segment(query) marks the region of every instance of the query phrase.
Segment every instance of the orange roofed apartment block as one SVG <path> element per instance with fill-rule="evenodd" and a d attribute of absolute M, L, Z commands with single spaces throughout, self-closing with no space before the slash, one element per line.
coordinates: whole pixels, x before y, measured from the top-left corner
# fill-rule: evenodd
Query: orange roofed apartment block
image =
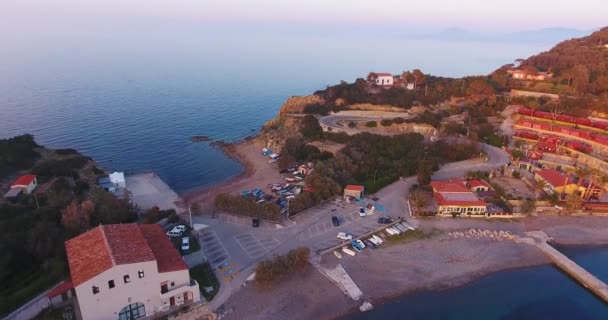
<path fill-rule="evenodd" d="M 433 195 L 437 205 L 437 213 L 443 215 L 454 215 L 459 216 L 464 214 L 471 215 L 485 215 L 487 211 L 486 203 L 482 200 L 466 186 L 458 181 L 434 181 L 429 184 L 433 190 Z"/>
<path fill-rule="evenodd" d="M 75 291 L 79 313 L 85 320 L 120 319 L 137 319 L 152 315 L 157 312 L 167 310 L 172 306 L 200 300 L 199 284 L 190 278 L 188 266 L 158 224 L 122 224 L 100 226 L 67 241 L 66 249 L 71 278 Z"/>

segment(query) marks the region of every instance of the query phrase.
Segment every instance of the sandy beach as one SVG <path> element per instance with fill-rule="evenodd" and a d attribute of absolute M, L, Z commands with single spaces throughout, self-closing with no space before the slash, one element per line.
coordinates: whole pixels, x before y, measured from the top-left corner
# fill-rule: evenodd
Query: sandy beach
<path fill-rule="evenodd" d="M 230 157 L 239 161 L 244 168 L 242 173 L 223 182 L 203 189 L 192 191 L 182 195 L 182 201 L 186 203 L 198 203 L 200 207 L 200 213 L 205 214 L 211 213 L 213 206 L 213 202 L 216 196 L 221 193 L 234 193 L 257 188 L 265 188 L 269 184 L 284 181 L 275 164 L 268 164 L 268 158 L 263 156 L 261 149 L 266 146 L 261 142 L 254 138 L 240 142 L 239 143 L 222 147 L 223 151 Z"/>
<path fill-rule="evenodd" d="M 529 230 L 545 230 L 558 244 L 571 245 L 608 245 L 608 235 L 605 231 L 608 226 L 608 218 L 596 217 L 538 217 L 509 222 L 462 219 L 434 219 L 422 221 L 422 230 L 440 229 L 442 234 L 429 239 L 373 250 L 367 250 L 354 257 L 347 256 L 340 261 L 364 294 L 364 298 L 378 304 L 395 297 L 423 290 L 438 290 L 460 286 L 491 273 L 504 270 L 547 264 L 549 260 L 534 247 L 509 241 L 495 242 L 485 239 L 455 239 L 448 236 L 447 232 L 453 230 L 464 230 L 472 227 L 499 230 L 509 230 L 520 234 Z M 271 289 L 260 288 L 252 284 L 237 291 L 224 306 L 226 313 L 225 319 L 285 319 L 288 314 L 290 319 L 334 319 L 351 312 L 356 312 L 361 302 L 355 302 L 345 297 L 339 289 L 312 268 L 305 275 L 296 275 Z M 339 262 L 332 254 L 322 256 L 321 264 L 326 267 L 332 267 Z"/>

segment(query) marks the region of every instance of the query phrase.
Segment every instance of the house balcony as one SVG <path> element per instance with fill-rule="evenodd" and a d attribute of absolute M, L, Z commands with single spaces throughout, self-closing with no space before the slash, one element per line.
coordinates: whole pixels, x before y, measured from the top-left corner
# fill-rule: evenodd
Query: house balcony
<path fill-rule="evenodd" d="M 186 303 L 199 301 L 200 297 L 200 290 L 199 285 L 196 280 L 191 279 L 189 283 L 180 286 L 174 287 L 164 292 L 161 292 L 160 295 L 161 300 L 164 306 L 169 307 L 175 305 L 180 305 Z"/>

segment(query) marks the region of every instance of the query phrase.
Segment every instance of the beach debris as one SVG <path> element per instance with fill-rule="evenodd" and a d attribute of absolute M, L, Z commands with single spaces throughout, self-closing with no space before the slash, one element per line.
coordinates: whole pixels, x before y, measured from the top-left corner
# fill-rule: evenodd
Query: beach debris
<path fill-rule="evenodd" d="M 458 231 L 450 232 L 449 231 L 448 235 L 454 238 L 482 239 L 489 239 L 493 241 L 514 240 L 515 236 L 509 231 L 497 230 L 484 230 L 472 228 L 468 230 L 463 232 Z"/>
<path fill-rule="evenodd" d="M 368 301 L 365 301 L 359 308 L 359 309 L 361 312 L 365 312 L 373 309 L 373 305 Z"/>

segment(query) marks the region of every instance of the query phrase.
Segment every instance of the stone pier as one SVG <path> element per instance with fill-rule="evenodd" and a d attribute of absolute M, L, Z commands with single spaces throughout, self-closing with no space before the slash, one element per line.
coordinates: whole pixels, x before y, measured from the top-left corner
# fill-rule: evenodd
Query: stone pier
<path fill-rule="evenodd" d="M 527 232 L 528 237 L 515 239 L 518 242 L 533 245 L 540 249 L 544 254 L 550 258 L 552 262 L 575 279 L 585 287 L 607 303 L 608 301 L 608 285 L 581 267 L 547 243 L 550 239 L 547 234 L 541 231 L 534 231 L 530 232 Z"/>

